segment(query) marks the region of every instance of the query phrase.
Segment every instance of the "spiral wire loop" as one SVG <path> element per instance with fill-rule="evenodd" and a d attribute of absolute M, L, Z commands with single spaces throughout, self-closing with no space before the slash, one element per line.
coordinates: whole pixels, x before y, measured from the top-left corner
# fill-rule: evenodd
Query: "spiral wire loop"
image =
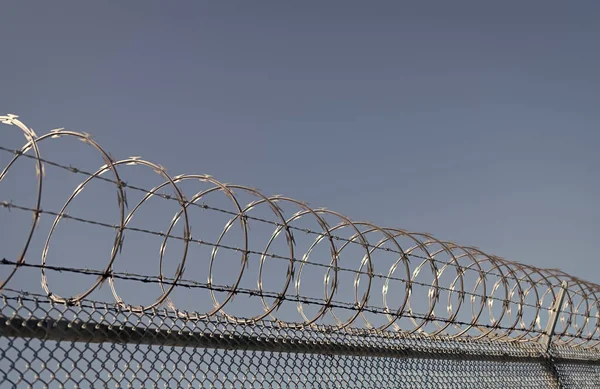
<path fill-rule="evenodd" d="M 282 196 L 267 196 L 250 187 L 223 183 L 210 176 L 197 174 L 171 176 L 158 164 L 136 157 L 116 160 L 87 134 L 61 129 L 38 136 L 14 115 L 0 116 L 0 122 L 22 132 L 26 143 L 18 150 L 0 148 L 14 153 L 14 157 L 0 173 L 0 184 L 19 157 L 34 159 L 37 172 L 37 189 L 35 205 L 29 208 L 3 200 L 2 205 L 32 212 L 34 217 L 19 256 L 13 261 L 2 261 L 11 269 L 0 281 L 0 291 L 6 288 L 17 271 L 23 267 L 38 267 L 41 271 L 41 286 L 52 302 L 72 305 L 81 303 L 106 280 L 117 304 L 125 309 L 139 313 L 166 306 L 180 317 L 197 320 L 221 316 L 237 324 L 273 321 L 283 328 L 320 328 L 326 316 L 335 322 L 334 331 L 368 330 L 372 333 L 395 333 L 434 337 L 489 339 L 500 342 L 536 342 L 543 335 L 544 321 L 555 302 L 562 282 L 568 282 L 565 301 L 560 311 L 560 324 L 553 340 L 556 345 L 595 348 L 600 344 L 599 285 L 569 275 L 559 270 L 538 268 L 488 254 L 477 248 L 439 240 L 429 234 L 412 232 L 396 228 L 384 228 L 368 222 L 356 222 L 341 214 L 324 208 L 313 208 L 300 201 Z M 84 290 L 67 298 L 54 293 L 46 275 L 47 271 L 59 268 L 47 262 L 50 243 L 57 225 L 64 219 L 93 222 L 68 215 L 65 211 L 75 197 L 91 182 L 99 179 L 113 183 L 117 194 L 118 224 L 105 226 L 116 230 L 110 255 L 101 271 L 87 273 L 97 275 L 96 280 Z M 114 267 L 127 230 L 136 230 L 162 236 L 158 273 L 153 275 L 161 293 L 150 305 L 133 305 L 119 295 L 115 280 L 126 277 L 115 272 Z M 105 161 L 94 173 L 87 173 L 44 160 L 42 152 L 44 142 L 67 137 L 79 139 Z M 41 209 L 44 170 L 47 163 L 87 176 L 67 199 L 59 211 L 53 212 Z M 180 203 L 166 233 L 131 228 L 130 223 L 137 211 L 154 195 Z M 229 214 L 229 219 L 217 241 L 213 243 L 191 237 L 192 226 L 187 212 L 193 205 Z M 209 311 L 192 313 L 178 309 L 171 295 L 174 290 L 194 283 L 210 290 L 213 306 Z M 234 250 L 240 254 L 239 268 L 231 286 L 221 286 L 214 283 L 213 272 L 220 250 Z M 148 190 L 131 186 L 120 179 L 119 170 L 124 165 L 151 168 L 164 182 Z M 55 217 L 42 251 L 41 265 L 37 265 L 26 256 L 39 219 L 44 212 Z M 323 298 L 315 302 L 301 294 L 302 277 L 307 266 L 319 266 L 327 270 L 323 278 Z M 213 246 L 206 274 L 187 274 L 188 245 L 192 242 Z M 174 276 L 170 279 L 164 275 L 163 258 L 168 239 L 178 239 L 184 243 L 183 253 Z M 240 317 L 228 311 L 228 304 L 241 292 L 259 300 L 263 309 L 249 317 Z M 275 292 L 264 289 L 265 268 L 269 266 L 268 258 L 288 263 L 281 290 Z M 262 251 L 252 251 L 249 220 L 270 224 L 274 228 L 270 240 L 261 243 Z M 248 291 L 240 286 L 251 254 L 258 254 L 260 258 L 256 289 Z M 278 309 L 285 301 L 295 301 L 302 322 L 287 322 L 278 318 Z M 225 195 L 236 211 L 213 208 L 202 203 L 210 192 Z M 305 252 L 299 253 L 294 239 L 297 233 L 314 234 L 314 242 Z M 225 245 L 225 237 L 234 225 L 240 225 L 242 239 L 237 246 Z M 199 181 L 212 187 L 197 193 L 184 193 L 182 182 Z M 126 193 L 134 188 L 146 192 L 142 199 L 129 210 Z M 279 236 L 286 237 L 287 255 L 271 254 L 271 247 Z M 353 293 L 341 293 L 342 274 L 353 273 Z M 311 254 L 321 242 L 329 247 L 330 257 L 314 259 Z M 252 216 L 251 211 L 261 205 L 270 208 L 272 220 Z M 377 262 L 379 252 L 396 255 L 396 259 L 390 267 Z M 299 219 L 310 220 L 321 228 L 317 231 L 294 227 Z M 349 261 L 347 251 L 355 245 L 362 248 L 362 257 Z M 292 215 L 284 215 L 283 207 L 286 203 L 301 209 Z M 239 200 L 240 192 L 257 199 L 244 206 Z M 176 196 L 160 195 L 161 189 L 170 187 Z M 318 305 L 316 313 L 307 313 L 307 304 Z M 183 228 L 183 236 L 173 235 L 177 224 Z M 391 285 L 400 285 L 400 291 L 390 292 Z M 382 283 L 381 290 L 376 290 L 376 280 Z M 339 236 L 349 231 L 349 239 Z M 352 311 L 342 317 L 342 310 Z M 356 267 L 348 267 L 350 263 L 357 263 Z M 62 269 L 75 272 L 84 270 Z"/>

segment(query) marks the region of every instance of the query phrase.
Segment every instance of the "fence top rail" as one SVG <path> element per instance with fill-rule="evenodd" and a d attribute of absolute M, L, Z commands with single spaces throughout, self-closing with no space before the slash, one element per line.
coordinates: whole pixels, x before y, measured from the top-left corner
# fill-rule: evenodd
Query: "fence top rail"
<path fill-rule="evenodd" d="M 325 331 L 321 328 L 282 328 L 262 322 L 253 325 L 234 323 L 224 318 L 208 318 L 182 323 L 181 319 L 162 315 L 156 312 L 135 313 L 97 302 L 91 305 L 68 306 L 55 303 L 47 299 L 8 292 L 0 294 L 0 337 L 41 339 L 45 341 L 95 343 L 111 343 L 155 346 L 250 350 L 267 352 L 425 359 L 442 360 L 527 362 L 543 361 L 551 357 L 553 361 L 576 364 L 600 365 L 600 351 L 557 346 L 547 350 L 543 345 L 534 343 L 501 343 L 488 340 L 475 340 L 462 338 L 430 337 L 415 335 L 397 336 L 365 331 L 353 331 L 347 332 Z"/>

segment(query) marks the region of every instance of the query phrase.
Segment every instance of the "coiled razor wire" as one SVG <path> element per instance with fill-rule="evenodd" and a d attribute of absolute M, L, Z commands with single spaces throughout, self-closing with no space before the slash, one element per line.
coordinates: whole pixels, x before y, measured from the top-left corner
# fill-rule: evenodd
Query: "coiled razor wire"
<path fill-rule="evenodd" d="M 384 228 L 368 222 L 357 222 L 337 212 L 322 208 L 313 208 L 300 201 L 284 196 L 267 196 L 250 187 L 223 183 L 210 176 L 195 174 L 170 176 L 161 165 L 136 157 L 116 160 L 86 133 L 57 129 L 39 137 L 14 115 L 0 116 L 0 122 L 20 131 L 25 137 L 24 145 L 18 151 L 0 145 L 0 150 L 12 152 L 14 157 L 0 173 L 0 183 L 19 158 L 35 159 L 37 175 L 37 189 L 35 205 L 29 208 L 3 200 L 0 205 L 32 212 L 34 217 L 17 259 L 2 261 L 12 269 L 0 282 L 0 291 L 4 290 L 19 268 L 36 265 L 41 271 L 41 286 L 51 301 L 69 305 L 80 304 L 107 280 L 117 305 L 134 313 L 145 313 L 167 305 L 179 318 L 190 319 L 189 312 L 178 309 L 170 294 L 190 280 L 209 279 L 205 286 L 211 293 L 213 309 L 193 315 L 196 320 L 222 316 L 237 324 L 273 321 L 283 328 L 320 328 L 326 314 L 334 318 L 336 331 L 349 331 L 366 327 L 371 333 L 412 335 L 458 339 L 492 339 L 497 342 L 536 342 L 543 336 L 543 318 L 556 303 L 563 280 L 568 284 L 564 305 L 560 307 L 561 327 L 552 342 L 557 346 L 575 346 L 595 350 L 600 343 L 599 285 L 574 277 L 555 269 L 544 269 L 507 260 L 484 252 L 477 248 L 439 240 L 429 234 L 411 232 L 397 228 Z M 48 270 L 57 269 L 47 262 L 50 242 L 60 220 L 67 219 L 102 225 L 98 222 L 75 217 L 66 213 L 69 205 L 94 179 L 113 183 L 117 194 L 118 224 L 105 226 L 116 230 L 111 253 L 103 269 L 88 274 L 98 275 L 90 287 L 69 296 L 61 296 L 53 292 L 46 274 Z M 162 236 L 158 272 L 152 276 L 160 288 L 160 295 L 153 303 L 140 306 L 124 300 L 116 288 L 113 268 L 127 229 Z M 93 173 L 44 159 L 41 150 L 45 141 L 76 138 L 90 147 L 91 152 L 98 153 L 105 163 Z M 44 168 L 47 164 L 86 176 L 57 212 L 42 209 Z M 130 227 L 130 222 L 141 206 L 154 195 L 178 202 L 180 208 L 174 216 L 166 233 Z M 261 256 L 256 287 L 250 294 L 261 301 L 262 310 L 249 317 L 239 317 L 228 312 L 228 304 L 236 294 L 245 292 L 241 282 L 251 253 Z M 191 235 L 192 226 L 188 216 L 189 207 L 199 207 L 228 214 L 230 218 L 215 243 Z M 324 295 L 315 314 L 309 315 L 303 307 L 310 302 L 301 295 L 300 287 L 305 266 L 322 266 L 328 270 L 324 279 Z M 213 270 L 219 249 L 238 252 L 241 260 L 235 282 L 228 286 L 217 286 L 213 281 Z M 40 217 L 44 213 L 55 216 L 42 252 L 41 266 L 26 262 L 26 255 Z M 119 168 L 124 165 L 150 168 L 164 181 L 150 190 L 130 185 L 120 179 Z M 190 241 L 214 247 L 206 274 L 184 274 Z M 268 258 L 286 261 L 287 269 L 282 289 L 276 292 L 264 290 L 263 277 Z M 173 278 L 163 275 L 163 255 L 169 238 L 184 241 L 183 254 Z M 250 250 L 249 220 L 273 225 L 273 232 L 263 251 Z M 277 316 L 278 307 L 286 300 L 296 301 L 301 323 L 287 323 Z M 232 202 L 235 212 L 204 204 L 203 199 L 211 192 L 224 194 Z M 347 268 L 348 260 L 341 256 L 349 245 L 357 245 L 365 249 L 356 268 Z M 294 234 L 299 232 L 315 235 L 314 243 L 304 253 L 297 253 Z M 189 180 L 197 180 L 212 185 L 210 189 L 187 195 L 180 184 Z M 342 271 L 354 274 L 353 295 L 341 294 L 339 284 Z M 242 237 L 237 247 L 222 243 L 228 232 L 237 223 L 241 227 Z M 324 263 L 313 260 L 310 253 L 322 242 L 329 246 L 330 258 Z M 384 268 L 372 258 L 380 251 L 397 254 L 397 259 L 390 267 Z M 278 236 L 286 237 L 288 255 L 275 255 L 268 251 Z M 144 197 L 129 211 L 126 194 L 128 190 L 144 191 Z M 249 212 L 260 205 L 266 205 L 272 213 L 272 219 L 254 217 Z M 295 227 L 294 221 L 311 218 L 320 227 L 318 231 Z M 391 280 L 404 284 L 404 293 L 391 295 L 389 289 Z M 414 304 L 424 299 L 429 302 L 425 314 L 416 314 Z M 290 216 L 284 216 L 283 204 L 292 204 L 301 210 Z M 336 313 L 336 307 L 349 306 L 353 313 L 344 319 Z M 243 192 L 257 199 L 244 206 L 240 203 L 238 195 Z M 384 285 L 380 293 L 372 286 L 375 278 L 383 279 Z M 384 324 L 374 325 L 369 318 L 374 314 L 385 319 Z M 183 225 L 183 236 L 177 236 L 173 232 L 177 225 Z M 471 289 L 465 278 L 468 273 L 476 278 Z M 174 196 L 159 193 L 164 187 L 173 189 Z M 418 277 L 424 273 L 433 280 L 426 284 Z M 338 236 L 341 230 L 352 232 L 348 239 Z M 449 274 L 452 282 L 444 284 L 441 277 Z M 220 299 L 215 291 L 226 291 L 226 296 Z M 373 303 L 376 295 L 383 307 Z M 331 217 L 340 221 L 335 224 L 330 223 Z M 467 314 L 471 320 L 459 320 Z M 447 301 L 439 297 L 448 294 Z M 401 318 L 411 319 L 399 323 Z"/>

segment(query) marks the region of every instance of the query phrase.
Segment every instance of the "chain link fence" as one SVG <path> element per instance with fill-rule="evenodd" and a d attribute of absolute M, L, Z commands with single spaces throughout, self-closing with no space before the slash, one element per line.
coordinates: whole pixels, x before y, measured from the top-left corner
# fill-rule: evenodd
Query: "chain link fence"
<path fill-rule="evenodd" d="M 20 136 L 15 147 L 2 132 L 0 182 L 0 222 L 2 226 L 0 272 L 0 388 L 189 388 L 471 388 L 600 388 L 600 286 L 554 269 L 541 269 L 488 254 L 477 248 L 439 240 L 431 235 L 353 221 L 342 214 L 283 196 L 267 196 L 252 187 L 222 183 L 207 174 L 169 175 L 161 165 L 136 157 L 116 160 L 87 134 L 59 128 L 39 137 L 14 115 L 0 116 L 0 122 Z M 60 146 L 54 158 L 46 157 L 52 146 L 70 139 L 86 149 L 82 154 Z M 98 155 L 104 165 L 75 166 L 69 158 Z M 33 171 L 37 173 L 27 186 L 25 177 Z"/>
<path fill-rule="evenodd" d="M 569 348 L 552 348 L 548 354 L 541 345 L 492 342 L 377 334 L 366 331 L 341 332 L 324 328 L 306 329 L 283 328 L 276 323 L 237 324 L 219 316 L 201 320 L 185 320 L 161 310 L 143 313 L 133 313 L 105 303 L 87 302 L 73 307 L 55 303 L 42 296 L 33 296 L 7 291 L 2 296 L 0 332 L 0 386 L 8 388 L 226 388 L 503 388 L 600 388 L 600 352 Z"/>

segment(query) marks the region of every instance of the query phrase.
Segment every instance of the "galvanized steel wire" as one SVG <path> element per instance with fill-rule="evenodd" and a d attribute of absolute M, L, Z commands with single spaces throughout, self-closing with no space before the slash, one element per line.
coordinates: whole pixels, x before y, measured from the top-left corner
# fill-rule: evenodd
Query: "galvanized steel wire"
<path fill-rule="evenodd" d="M 332 210 L 311 207 L 303 202 L 284 196 L 268 196 L 248 186 L 223 183 L 208 175 L 193 174 L 172 176 L 159 164 L 137 157 L 117 160 L 88 134 L 61 129 L 39 136 L 14 115 L 3 115 L 0 120 L 5 126 L 2 131 L 17 129 L 25 136 L 24 145 L 17 150 L 0 145 L 0 150 L 14 153 L 12 160 L 0 172 L 0 205 L 33 213 L 33 219 L 17 258 L 7 258 L 2 265 L 11 269 L 0 281 L 0 291 L 5 290 L 17 271 L 27 266 L 38 266 L 41 272 L 41 286 L 52 303 L 71 305 L 84 303 L 91 293 L 107 280 L 117 305 L 132 313 L 144 314 L 166 306 L 182 320 L 192 319 L 188 311 L 180 310 L 170 296 L 175 289 L 202 279 L 208 279 L 204 285 L 211 293 L 213 309 L 194 313 L 193 320 L 209 320 L 215 317 L 225 317 L 233 323 L 242 324 L 272 321 L 282 328 L 319 328 L 326 316 L 335 319 L 334 331 L 367 329 L 370 333 L 414 335 L 452 339 L 491 340 L 498 342 L 535 343 L 542 337 L 547 313 L 554 304 L 563 280 L 568 282 L 565 303 L 561 309 L 561 324 L 553 341 L 554 345 L 596 349 L 600 343 L 599 285 L 569 275 L 559 270 L 539 268 L 488 254 L 477 248 L 440 240 L 428 234 L 378 226 L 368 222 L 358 222 Z M 119 219 L 117 223 L 102 225 L 115 231 L 111 254 L 102 268 L 89 273 L 97 276 L 89 287 L 65 297 L 54 293 L 46 272 L 58 269 L 48 262 L 48 253 L 55 229 L 62 220 L 70 219 L 86 223 L 101 223 L 71 215 L 66 211 L 73 200 L 95 179 L 114 183 Z M 157 274 L 143 276 L 153 278 L 160 289 L 160 295 L 152 303 L 140 306 L 123 298 L 114 283 L 118 276 L 113 269 L 128 229 L 158 235 L 164 240 L 160 248 Z M 97 153 L 105 163 L 91 173 L 44 159 L 44 143 L 74 137 L 89 146 L 90 153 Z M 31 208 L 1 198 L 2 182 L 19 158 L 34 159 L 37 172 L 36 200 Z M 85 177 L 58 210 L 41 209 L 44 190 L 44 172 L 47 166 L 57 167 Z M 152 226 L 142 229 L 129 226 L 133 216 L 149 199 L 157 196 L 177 202 L 180 206 L 166 232 L 157 231 Z M 230 215 L 219 238 L 213 242 L 192 235 L 193 226 L 187 214 L 191 206 Z M 301 293 L 302 276 L 307 266 L 321 266 L 327 270 L 323 283 L 324 292 L 317 313 L 309 314 L 304 306 L 310 303 Z M 229 250 L 239 253 L 240 262 L 233 285 L 215 285 L 212 274 L 219 250 Z M 124 166 L 142 166 L 152 169 L 164 183 L 152 188 L 137 187 L 122 180 L 118 170 Z M 205 274 L 185 274 L 189 243 L 209 245 L 214 248 Z M 42 250 L 41 264 L 35 265 L 27 253 L 42 214 L 54 215 L 54 220 Z M 265 290 L 262 278 L 268 258 L 284 261 L 288 266 L 280 291 Z M 246 318 L 228 312 L 228 305 L 238 293 L 248 293 L 261 301 L 262 309 Z M 163 255 L 169 238 L 183 242 L 183 253 L 174 276 L 170 278 L 163 273 Z M 270 240 L 262 242 L 263 251 L 251 250 L 249 221 L 271 225 L 273 230 Z M 255 289 L 248 292 L 241 285 L 251 254 L 259 257 L 260 265 Z M 302 320 L 293 324 L 278 317 L 278 309 L 284 301 L 295 301 Z M 208 193 L 219 193 L 229 198 L 234 211 L 211 206 L 203 202 Z M 189 180 L 198 180 L 211 185 L 210 189 L 195 193 L 186 193 L 180 184 Z M 340 294 L 340 276 L 346 272 L 354 274 L 353 294 Z M 235 247 L 224 243 L 225 237 L 234 224 L 240 226 L 243 235 Z M 364 249 L 355 267 L 349 267 L 345 253 L 352 244 Z M 297 233 L 314 235 L 314 243 L 301 253 L 294 242 Z M 285 237 L 288 255 L 275 255 L 268 250 L 277 237 Z M 393 253 L 398 257 L 390 267 L 382 268 L 376 257 L 380 252 Z M 329 246 L 330 257 L 325 260 L 310 257 L 314 249 L 319 243 Z M 261 205 L 267 206 L 271 214 L 270 218 L 255 217 L 249 212 Z M 128 190 L 140 191 L 145 194 L 137 204 L 127 204 Z M 297 228 L 294 224 L 301 219 L 311 219 L 320 229 Z M 390 283 L 400 283 L 405 293 L 389 294 Z M 255 200 L 245 205 L 241 203 L 239 193 L 251 194 Z M 336 309 L 345 306 L 353 311 L 342 319 Z M 291 204 L 299 210 L 287 216 L 282 207 Z M 383 280 L 383 289 L 375 290 L 373 279 Z M 370 313 L 386 320 L 374 326 Z M 414 305 L 428 301 L 421 314 Z M 177 235 L 173 232 L 176 226 L 183 226 L 183 235 Z M 175 195 L 162 195 L 163 188 L 170 188 Z M 350 237 L 342 237 L 340 231 L 351 231 Z M 218 297 L 215 291 L 226 292 L 226 297 Z M 430 282 L 420 281 L 423 273 Z"/>
<path fill-rule="evenodd" d="M 422 388 L 597 388 L 600 383 L 599 351 L 568 347 L 554 347 L 547 356 L 540 344 L 440 338 L 421 335 L 403 336 L 399 333 L 374 333 L 367 330 L 329 331 L 320 327 L 284 328 L 269 320 L 240 324 L 218 314 L 199 320 L 185 320 L 166 308 L 136 313 L 118 304 L 85 300 L 74 306 L 58 303 L 45 296 L 6 289 L 0 295 L 0 387 L 26 387 L 30 388 L 67 387 L 89 388 L 104 387 L 295 388 L 386 388 L 399 387 Z"/>

